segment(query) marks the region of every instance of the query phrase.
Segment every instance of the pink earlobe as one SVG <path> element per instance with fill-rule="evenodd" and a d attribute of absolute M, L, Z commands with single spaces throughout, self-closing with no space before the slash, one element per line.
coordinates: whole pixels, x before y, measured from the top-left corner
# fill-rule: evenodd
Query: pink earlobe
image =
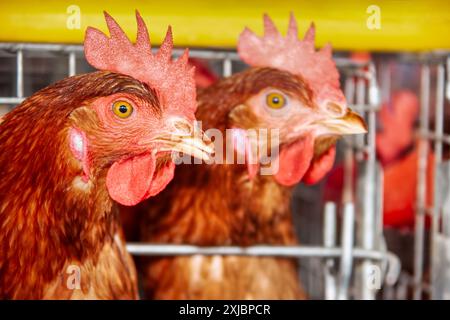
<path fill-rule="evenodd" d="M 70 149 L 75 158 L 81 162 L 83 170 L 82 180 L 86 183 L 89 179 L 89 170 L 88 147 L 88 143 L 86 135 L 84 132 L 76 128 L 71 128 L 69 132 L 69 143 Z"/>

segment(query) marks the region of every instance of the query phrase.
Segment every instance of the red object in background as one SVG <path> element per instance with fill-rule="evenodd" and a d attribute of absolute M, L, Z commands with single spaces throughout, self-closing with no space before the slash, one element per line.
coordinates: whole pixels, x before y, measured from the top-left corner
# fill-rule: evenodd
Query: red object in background
<path fill-rule="evenodd" d="M 419 102 L 417 96 L 412 92 L 406 90 L 402 90 L 393 95 L 391 103 L 383 105 L 379 113 L 379 120 L 383 130 L 377 133 L 376 142 L 376 148 L 378 156 L 383 165 L 388 165 L 392 162 L 397 160 L 400 154 L 413 144 L 414 138 L 414 123 L 417 118 L 419 107 Z"/>
<path fill-rule="evenodd" d="M 370 62 L 371 58 L 371 54 L 368 52 L 364 51 L 360 51 L 358 52 L 354 52 L 350 54 L 350 57 L 352 61 L 364 63 Z"/>
<path fill-rule="evenodd" d="M 208 66 L 207 63 L 206 63 L 199 59 L 191 58 L 189 60 L 189 64 L 195 67 L 195 75 L 194 75 L 196 86 L 199 88 L 205 88 L 212 84 L 216 82 L 219 78 Z"/>
<path fill-rule="evenodd" d="M 384 211 L 384 225 L 394 227 L 413 227 L 415 219 L 415 212 L 417 197 L 418 171 L 418 149 L 416 145 L 411 152 L 395 162 L 384 167 L 384 199 L 383 203 Z M 429 152 L 428 157 L 427 176 L 426 181 L 427 187 L 426 202 L 427 206 L 431 206 L 433 201 L 433 171 L 434 155 Z"/>
<path fill-rule="evenodd" d="M 419 110 L 419 102 L 417 96 L 412 92 L 405 90 L 401 90 L 394 94 L 390 105 L 383 105 L 379 115 L 379 119 L 383 129 L 377 134 L 376 141 L 376 148 L 378 156 L 383 166 L 384 172 L 384 200 L 383 204 L 384 212 L 384 225 L 394 227 L 413 226 L 415 219 L 415 212 L 417 197 L 418 173 L 418 143 L 414 143 L 414 124 L 417 118 Z M 432 205 L 433 189 L 433 171 L 434 155 L 430 152 L 428 155 L 426 180 L 427 188 L 426 202 L 427 206 Z"/>
<path fill-rule="evenodd" d="M 379 118 L 382 128 L 376 138 L 376 149 L 378 157 L 382 164 L 384 170 L 383 217 L 384 225 L 397 228 L 414 226 L 417 195 L 418 173 L 418 144 L 414 142 L 414 126 L 418 113 L 419 104 L 417 96 L 411 92 L 404 89 L 393 94 L 391 105 L 384 104 L 379 114 Z M 325 201 L 341 202 L 344 177 L 344 170 L 342 165 L 338 165 L 330 174 L 324 192 Z M 426 205 L 431 207 L 433 199 L 433 171 L 434 155 L 430 152 L 428 156 L 428 161 L 426 181 L 427 186 Z M 356 168 L 353 174 L 353 180 L 356 180 Z"/>

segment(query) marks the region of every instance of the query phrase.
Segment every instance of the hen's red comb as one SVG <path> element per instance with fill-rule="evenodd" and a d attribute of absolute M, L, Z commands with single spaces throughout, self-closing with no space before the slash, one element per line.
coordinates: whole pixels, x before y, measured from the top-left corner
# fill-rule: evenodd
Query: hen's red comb
<path fill-rule="evenodd" d="M 161 101 L 165 108 L 182 110 L 188 108 L 190 112 L 196 110 L 196 90 L 194 76 L 194 68 L 188 65 L 188 50 L 186 49 L 182 56 L 177 60 L 172 60 L 172 53 L 173 45 L 171 27 L 169 27 L 164 40 L 156 54 L 152 54 L 148 31 L 140 14 L 136 10 L 137 28 L 136 44 L 132 44 L 118 24 L 108 13 L 104 12 L 107 25 L 110 33 L 110 38 L 99 30 L 91 27 L 87 28 L 84 44 L 85 55 L 88 62 L 95 68 L 125 74 L 145 83 L 158 92 Z"/>
<path fill-rule="evenodd" d="M 289 25 L 286 37 L 281 35 L 273 22 L 267 14 L 264 15 L 264 37 L 259 37 L 247 28 L 241 33 L 238 44 L 238 52 L 242 60 L 251 66 L 266 67 L 271 67 L 287 71 L 301 76 L 308 82 L 315 96 L 316 103 L 320 105 L 325 104 L 329 101 L 342 105 L 346 105 L 345 97 L 340 88 L 339 77 L 339 73 L 333 60 L 331 47 L 329 44 L 318 51 L 315 50 L 315 27 L 313 22 L 306 33 L 303 40 L 298 40 L 298 29 L 296 19 L 291 12 Z"/>

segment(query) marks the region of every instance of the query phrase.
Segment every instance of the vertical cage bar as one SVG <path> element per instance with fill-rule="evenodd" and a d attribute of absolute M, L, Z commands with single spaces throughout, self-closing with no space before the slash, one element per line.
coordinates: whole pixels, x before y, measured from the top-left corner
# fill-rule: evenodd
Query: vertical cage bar
<path fill-rule="evenodd" d="M 384 102 L 389 100 L 390 99 L 391 87 L 391 70 L 389 60 L 387 63 L 384 59 L 380 64 L 380 82 L 381 100 Z"/>
<path fill-rule="evenodd" d="M 356 103 L 358 107 L 357 111 L 359 111 L 364 118 L 365 116 L 365 112 L 363 111 L 364 101 L 365 103 L 366 89 L 366 80 L 361 77 L 357 79 L 356 90 Z M 364 147 L 364 143 L 365 139 L 364 135 L 356 135 L 355 138 L 358 149 L 363 149 Z"/>
<path fill-rule="evenodd" d="M 447 225 L 450 224 L 450 201 L 443 203 L 442 212 L 443 217 L 442 220 L 442 230 L 446 236 L 450 236 L 450 227 Z M 450 56 L 448 56 L 446 60 L 446 72 L 447 74 L 445 94 L 446 98 L 448 101 L 446 102 L 450 102 Z M 450 179 L 450 169 L 448 172 Z M 445 231 L 444 228 L 445 224 L 446 226 Z M 445 200 L 447 199 L 446 197 Z"/>
<path fill-rule="evenodd" d="M 374 63 L 371 63 L 369 67 L 370 76 L 369 81 L 369 89 L 368 100 L 370 106 L 373 107 L 377 107 L 380 105 L 381 101 L 381 91 L 378 84 L 377 77 L 376 67 L 375 67 Z M 386 75 L 383 76 L 388 79 L 388 83 L 389 83 L 385 89 L 389 94 L 390 90 L 390 79 L 391 75 L 390 73 L 390 69 L 387 69 Z"/>
<path fill-rule="evenodd" d="M 323 242 L 325 247 L 328 248 L 336 246 L 336 204 L 332 202 L 328 202 L 325 204 L 324 217 L 324 223 Z M 325 300 L 332 300 L 336 299 L 336 279 L 332 271 L 335 263 L 335 259 L 326 259 L 325 262 L 324 279 L 325 277 Z"/>
<path fill-rule="evenodd" d="M 450 82 L 447 78 L 446 93 L 447 100 L 450 100 Z M 447 70 L 447 77 L 450 77 L 450 55 L 447 59 L 447 64 L 446 62 Z"/>
<path fill-rule="evenodd" d="M 69 69 L 68 71 L 68 75 L 70 76 L 74 76 L 76 73 L 76 56 L 75 52 L 71 51 L 69 54 L 68 59 L 69 57 L 68 64 Z"/>
<path fill-rule="evenodd" d="M 345 79 L 345 95 L 347 100 L 349 104 L 352 104 L 354 100 L 355 90 L 355 83 L 353 77 L 350 77 L 350 76 Z"/>
<path fill-rule="evenodd" d="M 369 154 L 368 159 L 373 162 L 376 185 L 374 192 L 374 196 L 375 200 L 374 205 L 374 238 L 377 234 L 379 240 L 384 244 L 383 231 L 383 208 L 384 186 L 384 174 L 382 166 L 376 161 L 376 143 L 377 121 L 376 112 L 372 111 L 369 115 L 369 120 L 372 130 L 370 131 L 371 135 L 368 139 L 369 145 L 368 150 Z M 381 103 L 381 91 L 377 79 L 377 70 L 374 63 L 371 63 L 369 69 L 371 76 L 369 82 L 369 105 L 372 107 L 379 107 Z M 387 81 L 388 85 L 384 88 L 386 97 L 389 97 L 391 82 L 391 74 L 389 64 L 387 64 L 382 78 Z M 375 244 L 379 246 L 381 243 Z"/>
<path fill-rule="evenodd" d="M 447 190 L 447 194 L 445 194 L 445 199 L 443 199 L 442 216 L 441 235 L 445 237 L 450 237 L 450 201 L 448 192 L 448 188 Z M 443 181 L 448 181 L 450 184 L 450 160 L 447 160 L 446 166 L 441 166 L 441 170 L 439 171 L 440 177 L 441 182 L 439 186 L 442 187 L 443 185 Z"/>
<path fill-rule="evenodd" d="M 223 61 L 223 77 L 228 77 L 232 75 L 232 63 L 231 59 L 227 58 L 226 57 Z"/>
<path fill-rule="evenodd" d="M 16 68 L 17 72 L 16 77 L 16 84 L 17 88 L 16 89 L 16 93 L 18 98 L 22 98 L 24 95 L 23 71 L 23 52 L 20 48 L 17 52 L 16 61 Z"/>
<path fill-rule="evenodd" d="M 342 252 L 340 260 L 339 281 L 339 285 L 337 299 L 342 300 L 348 299 L 348 290 L 350 285 L 350 281 L 352 272 L 353 263 L 353 259 L 354 229 L 354 221 L 355 217 L 354 214 L 355 208 L 353 203 L 344 203 L 343 218 L 343 223 L 341 239 Z"/>
<path fill-rule="evenodd" d="M 438 253 L 436 249 L 439 230 L 439 222 L 441 219 L 440 213 L 441 207 L 441 194 L 442 192 L 439 187 L 439 181 L 438 177 L 439 171 L 439 166 L 442 161 L 443 144 L 441 139 L 436 139 L 434 143 L 434 188 L 433 211 L 431 230 L 430 253 L 431 260 L 430 279 L 430 285 L 432 289 L 435 288 L 436 280 L 436 261 Z M 441 137 L 444 132 L 444 103 L 445 81 L 445 69 L 443 64 L 439 64 L 437 68 L 436 95 L 435 122 L 435 133 L 436 137 Z M 431 290 L 432 299 L 434 294 L 434 290 Z"/>
<path fill-rule="evenodd" d="M 352 145 L 355 140 L 355 137 L 346 137 L 345 139 L 346 143 L 344 148 L 344 174 L 343 189 L 341 203 L 343 204 L 354 201 L 353 197 L 354 191 L 353 182 L 354 160 L 354 150 Z M 353 77 L 350 76 L 345 79 L 345 95 L 347 100 L 349 104 L 353 104 L 355 95 L 355 82 Z"/>
<path fill-rule="evenodd" d="M 353 175 L 355 163 L 354 158 L 354 151 L 352 147 L 346 145 L 344 152 L 344 170 L 342 199 L 341 200 L 343 204 L 350 202 L 354 202 L 354 180 L 353 182 L 354 174 Z"/>
<path fill-rule="evenodd" d="M 450 201 L 447 201 L 443 204 L 442 211 L 442 232 L 445 236 L 450 237 Z M 450 55 L 447 59 L 446 63 L 447 71 L 446 92 L 446 97 L 449 102 L 450 100 Z M 450 168 L 447 172 L 448 176 L 447 178 L 449 182 L 450 180 Z M 448 195 L 446 195 L 446 201 L 447 199 Z M 443 178 L 446 179 L 446 177 Z"/>
<path fill-rule="evenodd" d="M 420 122 L 420 133 L 418 155 L 418 177 L 417 192 L 416 217 L 414 247 L 414 287 L 413 298 L 417 300 L 422 298 L 423 285 L 424 241 L 425 236 L 424 232 L 425 226 L 426 202 L 426 180 L 428 156 L 428 142 L 426 138 L 429 126 L 429 113 L 430 81 L 430 69 L 429 65 L 425 64 L 421 66 L 421 99 Z"/>
<path fill-rule="evenodd" d="M 376 225 L 375 216 L 376 197 L 375 178 L 376 163 L 375 150 L 376 118 L 375 111 L 371 108 L 367 116 L 368 125 L 367 144 L 367 154 L 366 167 L 364 181 L 364 187 L 361 236 L 362 244 L 362 248 L 372 250 L 374 247 L 374 238 Z M 362 262 L 361 283 L 361 298 L 365 300 L 370 300 L 374 299 L 374 291 L 366 285 L 368 279 L 369 279 L 372 268 L 372 261 L 367 259 Z M 374 81 L 374 75 L 369 82 L 370 87 L 375 86 L 370 82 Z"/>

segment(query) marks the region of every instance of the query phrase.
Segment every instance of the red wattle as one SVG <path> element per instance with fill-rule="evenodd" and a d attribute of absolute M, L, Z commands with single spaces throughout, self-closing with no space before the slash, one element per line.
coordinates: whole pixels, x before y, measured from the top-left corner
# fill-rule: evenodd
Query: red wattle
<path fill-rule="evenodd" d="M 312 161 L 309 168 L 305 174 L 302 180 L 304 183 L 309 185 L 314 184 L 321 180 L 332 168 L 334 163 L 336 151 L 336 147 L 334 146 L 329 149 L 317 159 Z"/>
<path fill-rule="evenodd" d="M 308 134 L 304 138 L 300 139 L 292 144 L 287 146 L 283 146 L 277 159 L 278 163 L 278 171 L 275 175 L 275 180 L 279 183 L 286 186 L 291 186 L 296 184 L 302 179 L 308 168 L 312 159 L 314 151 L 314 141 L 312 135 Z"/>
<path fill-rule="evenodd" d="M 123 205 L 132 206 L 160 192 L 173 178 L 175 164 L 171 162 L 157 170 L 155 174 L 156 160 L 154 155 L 150 154 L 146 154 L 115 162 L 108 171 L 107 175 L 106 184 L 109 194 L 112 199 Z"/>

